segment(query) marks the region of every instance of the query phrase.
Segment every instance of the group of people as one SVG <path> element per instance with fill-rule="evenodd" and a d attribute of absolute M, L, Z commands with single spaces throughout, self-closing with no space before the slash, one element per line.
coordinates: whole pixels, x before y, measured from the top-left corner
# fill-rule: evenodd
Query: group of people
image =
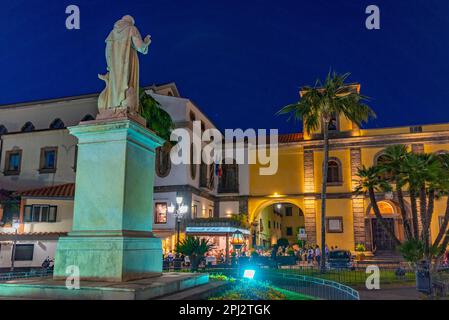
<path fill-rule="evenodd" d="M 174 263 L 175 259 L 178 261 L 180 261 L 183 266 L 187 266 L 190 264 L 190 260 L 189 257 L 182 254 L 175 254 L 171 251 L 170 251 L 165 254 L 163 254 L 163 261 L 167 262 L 170 266 L 171 265 Z"/>
<path fill-rule="evenodd" d="M 317 244 L 315 247 L 311 246 L 302 248 L 297 252 L 298 260 L 300 261 L 307 262 L 307 264 L 312 264 L 317 263 L 315 264 L 320 265 L 321 261 L 322 252 L 320 247 Z M 325 250 L 326 260 L 328 260 L 329 256 L 329 252 L 334 250 L 338 250 L 338 246 L 333 247 L 332 245 L 329 250 L 328 245 L 325 245 Z"/>
<path fill-rule="evenodd" d="M 310 265 L 315 263 L 320 266 L 321 261 L 321 257 L 322 253 L 320 248 L 317 244 L 315 247 L 311 246 L 302 248 L 297 251 L 296 253 L 299 261 L 303 261 Z M 325 247 L 325 251 L 326 257 L 327 257 L 329 253 L 329 249 L 327 245 Z"/>

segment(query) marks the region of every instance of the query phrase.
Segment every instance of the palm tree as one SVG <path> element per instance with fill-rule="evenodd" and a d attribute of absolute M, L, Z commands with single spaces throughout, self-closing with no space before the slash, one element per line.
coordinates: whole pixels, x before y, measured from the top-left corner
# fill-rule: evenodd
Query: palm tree
<path fill-rule="evenodd" d="M 387 174 L 386 175 L 387 180 L 391 180 L 395 184 L 399 205 L 401 210 L 401 214 L 404 226 L 406 239 L 409 240 L 413 238 L 413 234 L 412 231 L 407 214 L 403 193 L 403 189 L 406 184 L 406 178 L 404 175 L 404 171 L 403 164 L 408 154 L 407 146 L 403 145 L 394 145 L 386 148 L 383 160 L 384 160 L 380 165 L 380 167 L 384 168 Z"/>
<path fill-rule="evenodd" d="M 446 232 L 449 224 L 449 197 L 448 193 L 449 187 L 446 187 L 446 191 L 444 193 L 447 197 L 445 214 L 443 218 L 441 226 L 436 238 L 432 246 L 433 246 L 434 250 L 439 247 L 442 240 L 443 242 L 438 253 L 439 257 L 444 253 L 449 242 L 449 233 Z M 441 164 L 443 172 L 445 172 L 447 178 L 447 172 L 449 172 L 449 154 L 440 154 L 437 156 Z M 447 181 L 448 179 L 444 179 Z M 444 235 L 445 237 L 443 241 Z"/>
<path fill-rule="evenodd" d="M 336 73 L 329 72 L 324 82 L 316 81 L 315 86 L 311 87 L 307 86 L 302 89 L 303 94 L 299 102 L 285 106 L 276 114 L 290 114 L 293 119 L 297 121 L 302 120 L 304 125 L 304 129 L 309 134 L 318 129 L 321 124 L 322 129 L 324 146 L 324 160 L 322 168 L 322 178 L 321 199 L 322 203 L 321 210 L 321 249 L 322 251 L 321 268 L 322 273 L 325 269 L 325 240 L 326 192 L 328 168 L 329 150 L 329 137 L 328 133 L 329 125 L 333 115 L 340 115 L 345 117 L 360 127 L 362 122 L 366 122 L 371 117 L 375 117 L 375 114 L 370 107 L 362 102 L 367 99 L 345 82 L 350 74 L 348 73 L 340 75 Z"/>
<path fill-rule="evenodd" d="M 378 220 L 384 230 L 386 231 L 396 244 L 397 246 L 402 245 L 400 241 L 396 236 L 393 229 L 386 223 L 381 214 L 378 206 L 375 194 L 377 192 L 383 192 L 392 190 L 389 184 L 383 177 L 383 174 L 385 174 L 385 169 L 379 166 L 366 167 L 363 165 L 358 169 L 357 176 L 360 178 L 359 183 L 355 190 L 355 193 L 361 195 L 369 195 L 371 205 L 377 220 Z"/>
<path fill-rule="evenodd" d="M 196 237 L 188 236 L 181 241 L 176 251 L 189 257 L 191 265 L 191 271 L 197 271 L 199 265 L 204 257 L 205 254 L 214 248 L 214 245 L 207 239 Z"/>
<path fill-rule="evenodd" d="M 434 201 L 437 194 L 442 190 L 446 188 L 444 177 L 446 174 L 442 167 L 441 163 L 435 155 L 431 154 L 422 154 L 408 153 L 403 164 L 403 168 L 404 176 L 409 186 L 415 238 L 416 239 L 420 238 L 424 245 L 424 253 L 427 258 L 430 252 L 430 225 L 434 208 Z M 419 237 L 418 224 L 418 220 L 417 199 L 419 199 L 421 224 L 421 237 Z"/>

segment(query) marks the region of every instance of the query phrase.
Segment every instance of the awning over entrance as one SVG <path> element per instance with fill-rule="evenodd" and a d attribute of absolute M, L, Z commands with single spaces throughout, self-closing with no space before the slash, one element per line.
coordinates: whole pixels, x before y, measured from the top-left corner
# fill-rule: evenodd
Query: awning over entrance
<path fill-rule="evenodd" d="M 245 235 L 250 235 L 250 231 L 246 229 L 239 228 L 233 227 L 186 227 L 186 234 L 211 235 L 224 235 L 233 233 L 237 231 L 241 232 Z"/>

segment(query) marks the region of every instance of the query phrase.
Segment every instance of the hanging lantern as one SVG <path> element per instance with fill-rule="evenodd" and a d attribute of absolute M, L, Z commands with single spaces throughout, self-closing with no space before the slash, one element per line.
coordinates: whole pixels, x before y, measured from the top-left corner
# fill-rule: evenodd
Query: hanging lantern
<path fill-rule="evenodd" d="M 231 241 L 231 243 L 234 247 L 234 249 L 238 250 L 242 249 L 241 248 L 244 244 L 244 237 L 242 232 L 238 230 L 232 234 Z"/>

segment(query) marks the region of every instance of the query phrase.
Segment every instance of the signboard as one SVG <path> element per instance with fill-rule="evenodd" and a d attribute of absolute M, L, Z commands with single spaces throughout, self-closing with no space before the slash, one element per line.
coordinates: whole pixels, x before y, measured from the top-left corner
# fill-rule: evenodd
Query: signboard
<path fill-rule="evenodd" d="M 237 231 L 237 230 L 241 231 L 244 235 L 250 235 L 250 234 L 249 230 L 231 227 L 186 227 L 186 233 L 208 233 L 212 234 L 216 233 L 220 234 L 221 233 L 233 233 Z"/>

